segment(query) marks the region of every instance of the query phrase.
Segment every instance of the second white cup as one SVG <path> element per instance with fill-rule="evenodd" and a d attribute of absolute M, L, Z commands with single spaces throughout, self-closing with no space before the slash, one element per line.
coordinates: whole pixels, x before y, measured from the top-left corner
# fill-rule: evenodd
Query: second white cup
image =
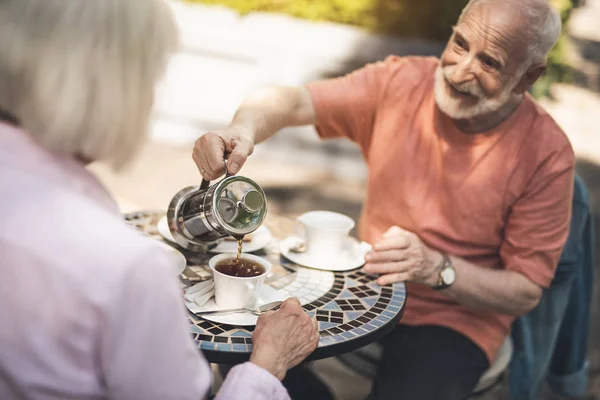
<path fill-rule="evenodd" d="M 299 216 L 298 220 L 302 223 L 304 232 L 303 234 L 308 255 L 312 258 L 317 258 L 321 260 L 330 261 L 334 260 L 340 254 L 349 235 L 350 231 L 354 228 L 355 224 L 353 220 L 349 217 L 339 213 L 327 211 L 312 211 Z"/>

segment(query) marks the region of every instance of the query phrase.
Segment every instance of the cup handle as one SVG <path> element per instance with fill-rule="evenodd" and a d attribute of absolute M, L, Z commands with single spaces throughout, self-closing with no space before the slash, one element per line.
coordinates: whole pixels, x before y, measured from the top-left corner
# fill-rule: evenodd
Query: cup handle
<path fill-rule="evenodd" d="M 300 220 L 296 220 L 295 229 L 295 235 L 305 243 L 306 243 L 306 231 L 305 226 Z"/>

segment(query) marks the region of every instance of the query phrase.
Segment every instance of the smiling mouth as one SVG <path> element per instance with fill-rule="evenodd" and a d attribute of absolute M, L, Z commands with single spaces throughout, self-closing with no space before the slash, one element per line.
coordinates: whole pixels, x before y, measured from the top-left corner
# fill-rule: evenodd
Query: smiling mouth
<path fill-rule="evenodd" d="M 458 90 L 451 85 L 449 85 L 451 91 L 454 96 L 459 97 L 470 98 L 475 97 L 470 94 L 471 93 L 460 91 Z"/>
<path fill-rule="evenodd" d="M 465 98 L 475 98 L 475 96 L 468 92 L 461 91 L 457 89 L 451 84 L 447 81 L 446 82 L 447 86 L 454 97 Z"/>

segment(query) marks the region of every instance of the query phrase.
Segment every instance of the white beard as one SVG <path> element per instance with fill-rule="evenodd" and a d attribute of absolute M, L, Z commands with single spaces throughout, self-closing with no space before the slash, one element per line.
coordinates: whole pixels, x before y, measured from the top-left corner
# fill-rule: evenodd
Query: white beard
<path fill-rule="evenodd" d="M 487 99 L 479 86 L 474 82 L 459 88 L 462 91 L 467 92 L 477 98 L 477 103 L 471 106 L 466 107 L 462 105 L 460 100 L 452 98 L 447 92 L 447 87 L 446 76 L 451 75 L 455 67 L 453 66 L 442 68 L 440 64 L 435 71 L 435 82 L 434 89 L 436 102 L 441 111 L 453 119 L 469 119 L 483 115 L 494 113 L 499 110 L 510 100 L 513 91 L 521 78 L 520 74 L 511 79 L 498 97 L 494 99 Z"/>

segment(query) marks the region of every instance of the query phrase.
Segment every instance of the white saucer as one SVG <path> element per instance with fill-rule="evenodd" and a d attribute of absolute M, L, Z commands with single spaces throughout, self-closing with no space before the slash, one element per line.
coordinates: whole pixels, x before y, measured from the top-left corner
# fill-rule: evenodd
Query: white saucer
<path fill-rule="evenodd" d="M 255 326 L 259 316 L 246 312 L 241 313 L 235 313 L 216 315 L 211 315 L 201 316 L 201 318 L 215 322 L 238 326 Z M 281 293 L 277 290 L 267 285 L 262 285 L 262 286 L 259 292 L 257 307 L 271 302 L 286 300 L 286 296 Z M 185 301 L 186 307 L 193 313 L 204 311 L 209 311 L 218 310 L 218 308 L 213 297 L 201 307 L 194 303 Z"/>
<path fill-rule="evenodd" d="M 312 258 L 306 253 L 291 252 L 290 248 L 295 246 L 303 240 L 295 236 L 291 236 L 280 242 L 280 251 L 283 256 L 295 263 L 303 266 L 321 270 L 336 271 L 346 271 L 358 268 L 365 264 L 365 255 L 372 249 L 371 245 L 365 242 L 359 242 L 355 239 L 350 237 L 348 238 L 340 255 L 332 262 Z"/>
<path fill-rule="evenodd" d="M 253 252 L 260 250 L 267 246 L 272 241 L 272 235 L 269 229 L 263 225 L 251 234 L 252 238 L 251 240 L 242 244 L 242 251 L 246 253 Z M 237 253 L 237 242 L 230 240 L 223 240 L 214 248 L 209 251 L 213 253 Z M 157 224 L 157 229 L 160 235 L 169 242 L 177 243 L 171 233 L 168 226 L 167 217 L 162 217 Z"/>
<path fill-rule="evenodd" d="M 169 245 L 157 240 L 156 242 L 163 248 L 171 254 L 174 261 L 172 264 L 173 271 L 178 277 L 184 271 L 187 265 L 187 262 L 183 254 Z"/>

